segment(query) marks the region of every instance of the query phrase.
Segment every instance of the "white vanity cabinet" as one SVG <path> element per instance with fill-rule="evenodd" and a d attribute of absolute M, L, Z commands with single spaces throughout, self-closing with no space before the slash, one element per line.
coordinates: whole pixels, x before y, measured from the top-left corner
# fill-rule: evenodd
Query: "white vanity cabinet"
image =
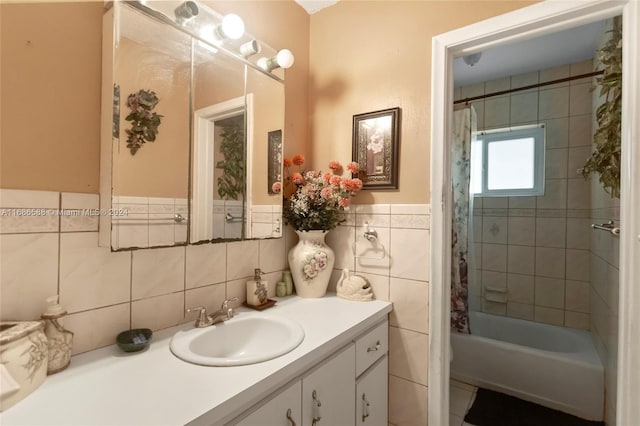
<path fill-rule="evenodd" d="M 301 381 L 296 381 L 281 391 L 274 397 L 247 417 L 234 424 L 238 426 L 296 426 L 301 424 L 301 408 L 302 386 Z"/>
<path fill-rule="evenodd" d="M 387 426 L 388 322 L 385 320 L 362 334 L 332 355 L 306 371 L 296 380 L 267 400 L 257 404 L 256 408 L 248 410 L 249 415 L 244 414 L 227 424 L 238 426 Z"/>
<path fill-rule="evenodd" d="M 387 399 L 388 379 L 388 362 L 387 355 L 384 355 L 368 370 L 358 378 L 356 386 L 356 426 L 388 426 L 388 403 Z"/>
<path fill-rule="evenodd" d="M 345 426 L 354 424 L 355 412 L 355 405 L 353 401 L 355 390 L 355 347 L 353 343 L 325 362 L 303 377 L 302 382 L 303 393 L 302 406 L 303 417 L 302 426 Z"/>

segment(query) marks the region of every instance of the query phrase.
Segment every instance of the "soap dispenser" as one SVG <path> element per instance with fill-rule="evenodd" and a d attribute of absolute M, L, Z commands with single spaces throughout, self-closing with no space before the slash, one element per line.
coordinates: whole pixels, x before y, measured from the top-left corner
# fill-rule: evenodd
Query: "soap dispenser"
<path fill-rule="evenodd" d="M 252 281 L 247 281 L 246 286 L 247 292 L 246 296 L 248 305 L 257 306 L 263 305 L 268 302 L 267 291 L 267 280 L 262 280 L 261 275 L 263 274 L 259 267 L 254 270 L 254 276 Z"/>
<path fill-rule="evenodd" d="M 45 333 L 48 343 L 48 361 L 47 374 L 50 375 L 57 373 L 67 368 L 70 362 L 74 332 L 64 329 L 62 317 L 66 316 L 67 312 L 58 302 L 58 295 L 46 299 L 48 305 L 45 311 L 41 316 L 45 324 Z"/>

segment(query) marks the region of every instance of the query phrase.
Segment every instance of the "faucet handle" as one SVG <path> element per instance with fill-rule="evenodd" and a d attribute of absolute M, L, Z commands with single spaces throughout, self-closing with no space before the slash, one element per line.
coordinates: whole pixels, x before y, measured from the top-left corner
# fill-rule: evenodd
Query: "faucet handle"
<path fill-rule="evenodd" d="M 226 313 L 228 319 L 233 317 L 235 313 L 234 312 L 233 308 L 229 308 L 228 306 L 229 302 L 239 301 L 238 300 L 240 299 L 237 297 L 232 297 L 232 298 L 224 300 L 221 307 L 221 311 Z"/>
<path fill-rule="evenodd" d="M 212 324 L 212 320 L 208 317 L 205 306 L 196 306 L 198 307 L 188 308 L 185 311 L 188 313 L 196 311 L 199 312 L 198 317 L 195 322 L 194 326 L 198 328 L 205 327 Z"/>

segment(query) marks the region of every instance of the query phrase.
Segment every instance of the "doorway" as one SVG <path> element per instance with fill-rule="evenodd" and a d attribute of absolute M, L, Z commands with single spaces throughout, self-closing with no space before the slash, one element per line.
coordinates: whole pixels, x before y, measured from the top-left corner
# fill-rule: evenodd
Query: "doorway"
<path fill-rule="evenodd" d="M 631 142 L 639 139 L 640 125 L 631 119 L 638 116 L 639 102 L 637 76 L 640 67 L 638 49 L 639 8 L 637 2 L 609 2 L 591 1 L 560 4 L 545 2 L 435 37 L 433 41 L 432 82 L 432 108 L 431 133 L 432 231 L 431 237 L 432 257 L 431 283 L 442 283 L 430 286 L 430 306 L 429 420 L 430 424 L 447 425 L 449 413 L 449 355 L 450 279 L 451 207 L 451 166 L 450 150 L 453 108 L 453 77 L 451 72 L 453 57 L 470 55 L 489 48 L 551 32 L 582 25 L 621 14 L 623 18 L 623 39 L 629 41 L 624 44 L 622 138 L 623 162 L 621 188 L 621 222 L 624 228 L 620 236 L 620 291 L 618 363 L 619 378 L 618 383 L 617 424 L 631 424 L 632 419 L 640 418 L 640 409 L 632 405 L 639 397 L 640 371 L 636 370 L 640 362 L 640 347 L 631 337 L 630 325 L 640 319 L 640 292 L 632 287 L 640 271 L 640 247 L 636 237 L 640 232 L 640 215 L 632 213 L 640 211 L 640 194 L 631 190 L 640 186 L 640 149 Z"/>

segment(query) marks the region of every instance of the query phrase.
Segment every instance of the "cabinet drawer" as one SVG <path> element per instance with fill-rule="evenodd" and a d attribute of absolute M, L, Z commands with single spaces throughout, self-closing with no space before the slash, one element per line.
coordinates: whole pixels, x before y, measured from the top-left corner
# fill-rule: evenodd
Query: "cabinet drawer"
<path fill-rule="evenodd" d="M 388 349 L 388 321 L 385 320 L 361 337 L 356 340 L 356 377 L 360 376 L 364 371 L 383 355 L 387 353 Z"/>

